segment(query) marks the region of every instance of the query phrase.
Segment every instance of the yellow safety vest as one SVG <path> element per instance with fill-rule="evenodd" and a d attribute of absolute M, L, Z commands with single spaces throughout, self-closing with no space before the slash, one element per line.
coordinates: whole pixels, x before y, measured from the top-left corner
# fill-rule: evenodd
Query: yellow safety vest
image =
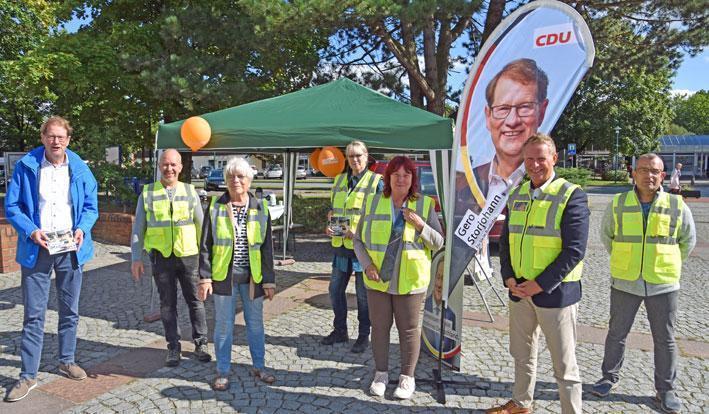
<path fill-rule="evenodd" d="M 383 197 L 383 194 L 373 194 L 368 197 L 365 214 L 362 218 L 361 232 L 359 236 L 365 246 L 368 253 L 377 269 L 381 269 L 389 242 L 394 219 L 390 202 L 390 198 Z M 403 247 L 399 270 L 398 289 L 399 294 L 406 294 L 414 290 L 427 287 L 430 281 L 431 256 L 432 252 L 424 243 L 419 233 L 412 224 L 406 222 L 402 235 Z M 416 212 L 424 221 L 428 220 L 429 212 L 434 199 L 427 196 L 420 195 L 416 200 L 407 202 L 406 207 Z M 364 276 L 365 285 L 371 289 L 384 292 L 388 291 L 389 282 L 373 281 Z"/>
<path fill-rule="evenodd" d="M 365 201 L 369 194 L 376 192 L 377 185 L 382 177 L 378 174 L 374 173 L 367 169 L 351 192 L 348 187 L 347 173 L 343 173 L 336 176 L 331 196 L 331 204 L 334 217 L 348 217 L 350 221 L 350 231 L 355 232 L 362 214 L 362 210 Z M 333 236 L 331 242 L 333 247 L 339 247 L 343 245 L 348 249 L 353 249 L 353 244 L 352 240 L 339 236 Z"/>
<path fill-rule="evenodd" d="M 542 192 L 538 199 L 532 201 L 531 194 L 531 186 L 528 180 L 513 190 L 508 199 L 508 209 L 509 221 L 508 225 L 510 256 L 515 276 L 533 280 L 556 259 L 562 250 L 562 243 L 560 226 L 563 213 L 572 192 L 580 186 L 570 183 L 561 177 L 552 181 Z M 563 282 L 577 281 L 581 279 L 583 264 L 582 260 L 564 277 Z"/>
<path fill-rule="evenodd" d="M 646 227 L 644 224 L 642 208 L 635 191 L 615 195 L 612 203 L 614 222 L 614 228 L 610 264 L 612 277 L 623 280 L 637 280 L 641 275 L 646 282 L 653 284 L 670 284 L 679 281 L 681 274 L 681 253 L 677 239 L 682 223 L 680 218 L 685 204 L 680 196 L 661 192 L 657 196 L 651 206 Z"/>
<path fill-rule="evenodd" d="M 202 229 L 197 229 L 194 223 L 193 213 L 195 206 L 201 208 L 199 198 L 193 186 L 189 184 L 178 182 L 175 188 L 175 193 L 171 202 L 163 185 L 159 181 L 148 185 L 144 185 L 142 193 L 144 209 L 146 214 L 146 230 L 144 240 L 144 249 L 149 252 L 154 249 L 160 252 L 164 257 L 168 257 L 173 253 L 178 257 L 195 255 L 199 253 L 198 241 L 199 237 L 198 233 Z"/>
<path fill-rule="evenodd" d="M 226 279 L 232 261 L 234 242 L 234 230 L 230 212 L 227 204 L 216 203 L 218 197 L 212 197 L 209 210 L 213 240 L 211 266 L 213 281 L 222 281 Z M 250 208 L 247 212 L 246 228 L 251 276 L 256 284 L 261 283 L 262 279 L 261 256 L 261 247 L 266 238 L 266 234 L 269 217 L 266 200 L 258 200 L 259 208 Z"/>

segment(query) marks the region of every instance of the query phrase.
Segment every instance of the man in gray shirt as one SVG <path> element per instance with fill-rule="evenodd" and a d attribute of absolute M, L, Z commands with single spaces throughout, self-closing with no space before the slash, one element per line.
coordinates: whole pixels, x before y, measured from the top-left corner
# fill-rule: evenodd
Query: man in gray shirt
<path fill-rule="evenodd" d="M 603 376 L 592 388 L 592 394 L 601 397 L 606 397 L 619 381 L 619 372 L 623 362 L 626 338 L 631 328 L 640 304 L 644 301 L 654 343 L 655 375 L 656 398 L 662 411 L 668 413 L 678 413 L 681 408 L 681 402 L 674 393 L 678 352 L 674 337 L 674 327 L 677 315 L 682 262 L 688 257 L 696 243 L 696 233 L 691 212 L 681 197 L 664 192 L 661 185 L 665 175 L 663 162 L 655 153 L 640 155 L 633 174 L 636 184 L 633 190 L 615 196 L 605 213 L 600 230 L 601 240 L 611 255 L 610 262 L 612 278 L 610 304 L 610 318 L 602 368 Z"/>
<path fill-rule="evenodd" d="M 153 276 L 160 296 L 160 311 L 168 349 L 165 366 L 177 366 L 181 358 L 180 336 L 177 320 L 177 282 L 179 281 L 183 296 L 188 306 L 192 329 L 192 338 L 195 344 L 195 355 L 198 360 L 205 362 L 210 361 L 211 357 L 207 350 L 207 327 L 204 303 L 197 298 L 199 238 L 203 220 L 203 212 L 198 195 L 192 185 L 178 181 L 179 174 L 182 169 L 181 156 L 175 149 L 168 149 L 161 156 L 159 162 L 161 177 L 160 181 L 144 186 L 137 203 L 136 214 L 131 237 L 132 261 L 131 271 L 134 279 L 139 280 L 143 273 L 142 250 L 146 250 L 150 256 Z"/>

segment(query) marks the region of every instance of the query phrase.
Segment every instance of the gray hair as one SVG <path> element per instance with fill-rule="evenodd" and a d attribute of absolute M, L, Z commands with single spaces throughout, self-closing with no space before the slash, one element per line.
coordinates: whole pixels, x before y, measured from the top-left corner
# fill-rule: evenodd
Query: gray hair
<path fill-rule="evenodd" d="M 646 160 L 651 161 L 654 159 L 659 159 L 662 164 L 664 170 L 664 163 L 662 159 L 658 154 L 650 152 L 651 153 L 646 153 L 639 156 L 636 163 L 636 167 L 637 169 L 637 165 L 640 160 Z"/>
<path fill-rule="evenodd" d="M 229 181 L 229 178 L 236 176 L 239 172 L 246 176 L 251 180 L 253 179 L 253 171 L 250 166 L 250 165 L 244 158 L 240 157 L 231 157 L 228 161 L 224 168 L 223 172 L 225 181 Z"/>

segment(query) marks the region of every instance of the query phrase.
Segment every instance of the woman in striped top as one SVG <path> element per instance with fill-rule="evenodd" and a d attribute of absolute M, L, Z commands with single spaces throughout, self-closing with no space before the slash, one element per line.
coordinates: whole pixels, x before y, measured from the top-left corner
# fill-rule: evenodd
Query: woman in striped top
<path fill-rule="evenodd" d="M 217 364 L 217 375 L 212 385 L 216 391 L 228 390 L 234 325 L 237 301 L 241 299 L 246 327 L 247 340 L 253 364 L 250 374 L 269 385 L 277 379 L 265 370 L 265 337 L 263 319 L 263 298 L 272 299 L 275 293 L 275 283 L 270 218 L 266 204 L 248 193 L 254 175 L 249 165 L 243 158 L 230 158 L 223 171 L 228 191 L 211 201 L 203 223 L 200 251 L 200 282 L 198 291 L 200 299 L 205 300 L 209 294 L 214 293 L 215 315 L 214 341 Z"/>

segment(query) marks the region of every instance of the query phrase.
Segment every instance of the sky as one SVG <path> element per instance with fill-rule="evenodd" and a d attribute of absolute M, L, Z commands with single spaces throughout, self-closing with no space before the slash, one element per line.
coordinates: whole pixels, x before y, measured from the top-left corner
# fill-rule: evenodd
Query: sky
<path fill-rule="evenodd" d="M 673 88 L 676 91 L 688 91 L 709 90 L 709 48 L 705 48 L 702 53 L 692 58 L 686 56 L 674 79 Z"/>

